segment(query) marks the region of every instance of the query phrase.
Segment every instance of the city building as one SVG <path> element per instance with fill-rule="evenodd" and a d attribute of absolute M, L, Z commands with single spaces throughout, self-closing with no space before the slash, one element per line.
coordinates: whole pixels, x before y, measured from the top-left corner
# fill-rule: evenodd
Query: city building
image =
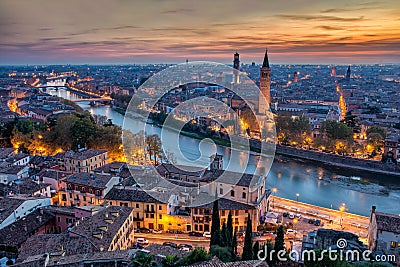
<path fill-rule="evenodd" d="M 346 79 L 345 77 L 346 81 L 350 81 L 351 71 L 350 66 L 348 66 L 348 68 L 346 72 Z"/>
<path fill-rule="evenodd" d="M 65 180 L 66 185 L 65 189 L 60 191 L 60 197 L 59 204 L 65 206 L 88 206 L 97 205 L 101 204 L 104 200 L 105 195 L 111 190 L 113 186 L 121 182 L 120 177 L 114 176 L 108 174 L 88 173 L 84 172 L 70 175 Z"/>
<path fill-rule="evenodd" d="M 391 214 L 379 212 L 376 211 L 376 206 L 372 206 L 368 230 L 368 244 L 369 250 L 373 251 L 379 254 L 388 255 L 396 255 L 397 261 L 399 261 L 400 243 L 400 214 Z"/>
<path fill-rule="evenodd" d="M 266 114 L 269 109 L 269 106 L 271 102 L 270 89 L 271 75 L 271 71 L 269 63 L 268 54 L 268 50 L 266 49 L 264 58 L 262 66 L 260 69 L 260 93 L 258 105 L 258 112 L 261 114 Z"/>
<path fill-rule="evenodd" d="M 131 186 L 116 186 L 109 192 L 105 198 L 108 204 L 115 206 L 131 207 L 133 210 L 133 220 L 136 228 L 140 228 L 144 227 L 150 229 L 156 229 L 164 231 L 178 231 L 187 232 L 194 231 L 203 232 L 210 231 L 211 227 L 211 219 L 213 203 L 202 205 L 198 207 L 183 208 L 179 211 L 169 203 L 164 203 L 148 194 L 143 190 L 139 188 Z M 252 224 L 253 231 L 256 231 L 258 223 L 258 214 L 255 206 L 246 204 L 225 198 L 218 199 L 221 223 L 226 222 L 230 211 L 232 214 L 234 229 L 238 231 L 244 231 L 247 224 L 248 213 L 252 220 Z"/>
<path fill-rule="evenodd" d="M 240 82 L 240 72 L 239 74 L 240 68 L 240 63 L 239 54 L 237 51 L 234 55 L 233 65 L 234 71 L 234 83 L 239 84 Z"/>
<path fill-rule="evenodd" d="M 0 198 L 0 229 L 4 228 L 18 220 L 33 212 L 39 208 L 49 206 L 50 204 L 50 198 L 39 197 L 17 196 L 10 196 L 8 197 L 4 197 Z"/>
<path fill-rule="evenodd" d="M 79 149 L 77 152 L 73 151 L 61 152 L 55 155 L 55 158 L 58 159 L 61 170 L 72 173 L 89 172 L 93 170 L 106 164 L 108 160 L 107 150 L 99 149 Z"/>
<path fill-rule="evenodd" d="M 132 209 L 127 207 L 115 207 L 111 206 L 105 208 L 90 216 L 85 217 L 79 220 L 75 221 L 73 226 L 68 228 L 67 233 L 55 234 L 38 234 L 29 238 L 22 245 L 19 251 L 17 262 L 22 262 L 35 255 L 42 255 L 47 252 L 51 260 L 62 262 L 64 257 L 74 255 L 80 255 L 83 259 L 87 253 L 126 250 L 131 246 L 134 239 L 133 218 Z"/>
<path fill-rule="evenodd" d="M 384 142 L 384 147 L 383 156 L 386 157 L 386 160 L 392 162 L 400 162 L 400 146 L 399 139 L 397 135 L 391 135 L 387 136 Z"/>

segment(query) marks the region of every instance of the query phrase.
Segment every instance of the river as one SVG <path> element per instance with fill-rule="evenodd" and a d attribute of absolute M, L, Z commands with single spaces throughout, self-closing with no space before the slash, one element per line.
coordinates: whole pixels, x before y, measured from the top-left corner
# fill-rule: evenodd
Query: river
<path fill-rule="evenodd" d="M 343 202 L 348 212 L 368 216 L 372 205 L 377 205 L 377 211 L 400 214 L 400 181 L 394 177 L 356 172 L 339 169 L 333 169 L 306 162 L 280 157 L 281 160 L 274 162 L 267 178 L 267 186 L 277 188 L 276 196 L 296 200 L 296 194 L 299 194 L 298 201 L 328 208 L 338 209 Z M 230 159 L 231 151 L 226 147 L 218 146 L 182 135 L 177 136 L 175 132 L 167 131 L 162 134 L 168 140 L 179 140 L 179 147 L 184 155 L 176 155 L 179 163 L 192 160 L 196 160 L 200 157 L 201 151 L 206 155 L 203 160 L 216 151 L 224 156 L 224 168 Z M 76 102 L 83 108 L 93 114 L 106 115 L 114 124 L 122 126 L 125 117 L 108 106 L 101 106 L 91 107 L 88 102 Z M 66 90 L 61 89 L 57 91 L 49 91 L 49 93 L 71 100 L 81 99 L 81 97 Z M 256 156 L 251 155 L 245 170 L 252 172 L 255 168 Z M 152 125 L 146 125 L 146 132 L 150 134 L 161 134 L 161 129 Z M 244 165 L 244 154 L 238 153 L 231 161 L 235 164 Z M 142 122 L 135 122 L 132 128 L 140 129 Z M 345 184 L 336 179 L 349 177 Z M 378 189 L 385 189 L 385 194 L 377 194 Z M 363 186 L 356 189 L 359 185 Z"/>

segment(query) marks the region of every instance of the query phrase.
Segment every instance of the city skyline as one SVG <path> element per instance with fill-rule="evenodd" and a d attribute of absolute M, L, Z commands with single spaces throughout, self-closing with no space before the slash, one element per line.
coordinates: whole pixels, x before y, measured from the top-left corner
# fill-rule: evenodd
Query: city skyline
<path fill-rule="evenodd" d="M 261 63 L 260 54 L 268 47 L 271 60 L 273 64 L 345 64 L 400 63 L 400 10 L 395 1 L 337 1 L 333 4 L 326 1 L 282 1 L 275 3 L 264 3 L 260 1 L 199 2 L 170 0 L 168 1 L 120 1 L 111 3 L 107 1 L 63 2 L 32 1 L 32 2 L 4 1 L 0 2 L 1 18 L 0 64 L 114 64 L 181 63 L 187 59 L 217 61 L 227 63 L 231 61 L 233 51 L 238 51 L 241 55 L 241 61 L 245 63 Z"/>

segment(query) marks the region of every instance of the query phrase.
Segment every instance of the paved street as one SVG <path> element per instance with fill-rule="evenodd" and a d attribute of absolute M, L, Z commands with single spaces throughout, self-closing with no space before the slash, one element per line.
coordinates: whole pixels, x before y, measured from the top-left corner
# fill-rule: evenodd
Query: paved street
<path fill-rule="evenodd" d="M 293 228 L 297 231 L 296 239 L 300 239 L 302 235 L 319 228 L 328 228 L 330 229 L 347 231 L 358 234 L 363 241 L 367 237 L 368 227 L 368 218 L 366 217 L 353 214 L 343 211 L 324 208 L 296 201 L 280 198 L 272 195 L 270 205 L 271 211 L 280 213 L 280 220 L 287 224 L 295 221 L 282 215 L 283 212 L 292 212 L 295 214 L 300 214 L 301 218 L 295 223 Z M 319 227 L 308 223 L 308 218 L 320 219 L 322 224 Z"/>

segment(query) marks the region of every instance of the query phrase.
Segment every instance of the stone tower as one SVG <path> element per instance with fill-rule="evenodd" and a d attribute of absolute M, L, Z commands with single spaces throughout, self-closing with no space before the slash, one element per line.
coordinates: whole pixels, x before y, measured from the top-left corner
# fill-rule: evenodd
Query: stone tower
<path fill-rule="evenodd" d="M 270 95 L 270 81 L 271 71 L 269 63 L 268 54 L 268 50 L 266 49 L 262 67 L 260 69 L 260 94 L 258 106 L 258 112 L 261 114 L 265 114 L 269 110 L 269 106 L 271 102 Z M 261 96 L 263 95 L 264 97 Z"/>

